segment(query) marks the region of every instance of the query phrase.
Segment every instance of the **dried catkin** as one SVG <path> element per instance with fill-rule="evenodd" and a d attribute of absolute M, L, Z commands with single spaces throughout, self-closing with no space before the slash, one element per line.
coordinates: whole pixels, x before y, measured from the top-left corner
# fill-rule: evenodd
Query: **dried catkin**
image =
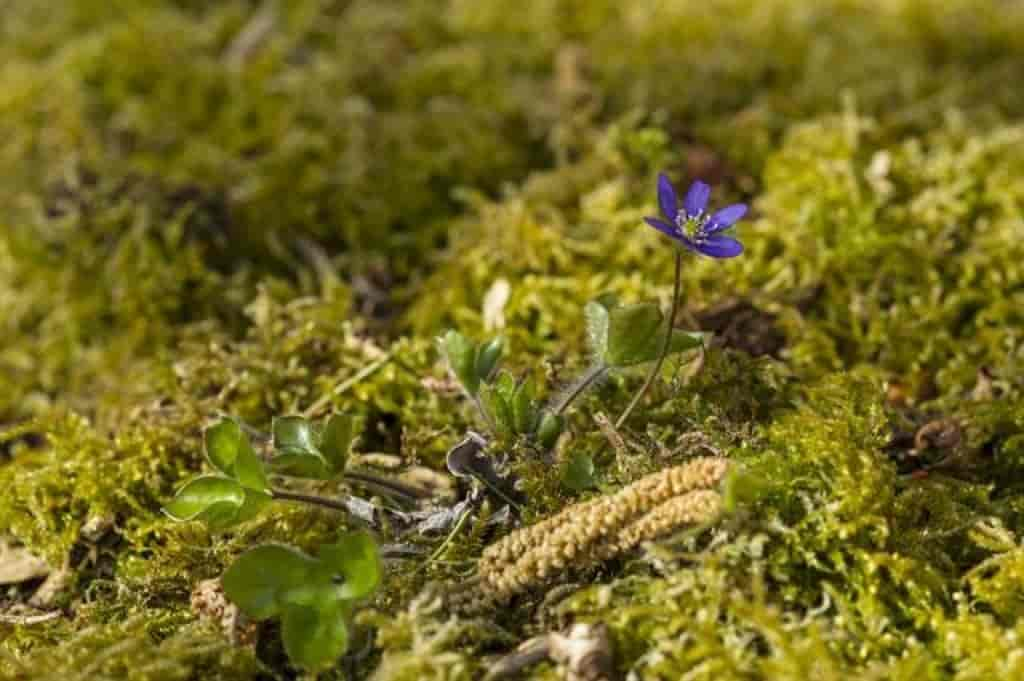
<path fill-rule="evenodd" d="M 570 506 L 554 516 L 529 527 L 516 531 L 484 550 L 478 568 L 481 584 L 492 598 L 501 600 L 543 583 L 569 568 L 581 568 L 612 557 L 634 548 L 639 544 L 684 526 L 710 521 L 717 517 L 721 503 L 719 494 L 711 490 L 721 482 L 729 468 L 727 460 L 719 458 L 703 458 L 647 476 L 614 494 Z"/>

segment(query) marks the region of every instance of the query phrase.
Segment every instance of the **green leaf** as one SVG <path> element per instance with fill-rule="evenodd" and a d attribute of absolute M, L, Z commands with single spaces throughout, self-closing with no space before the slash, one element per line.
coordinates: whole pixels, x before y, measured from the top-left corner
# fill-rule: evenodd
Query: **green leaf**
<path fill-rule="evenodd" d="M 308 582 L 284 589 L 278 593 L 277 599 L 282 605 L 317 606 L 332 601 L 341 600 L 338 595 L 339 587 L 329 581 L 330 575 L 323 571 L 323 566 L 318 564 L 318 573 L 310 578 Z"/>
<path fill-rule="evenodd" d="M 198 476 L 180 489 L 174 499 L 164 508 L 164 512 L 173 519 L 181 521 L 201 520 L 216 526 L 228 525 L 235 520 L 246 499 L 245 490 L 235 481 L 226 476 Z"/>
<path fill-rule="evenodd" d="M 255 452 L 247 438 L 243 438 L 238 451 L 238 455 L 234 463 L 233 470 L 234 476 L 239 483 L 248 489 L 262 491 L 267 489 L 267 478 L 264 463 Z"/>
<path fill-rule="evenodd" d="M 330 666 L 347 651 L 348 643 L 348 633 L 346 621 L 347 610 L 341 602 L 318 607 L 289 605 L 284 608 L 282 619 L 282 637 L 286 651 L 291 661 L 300 666 L 312 670 L 319 670 Z"/>
<path fill-rule="evenodd" d="M 513 426 L 514 432 L 521 434 L 527 434 L 532 433 L 536 422 L 536 409 L 533 399 L 533 387 L 531 381 L 525 381 L 515 388 L 510 404 L 512 412 Z"/>
<path fill-rule="evenodd" d="M 488 383 L 492 379 L 500 362 L 504 347 L 504 339 L 499 336 L 484 344 L 479 348 L 476 359 L 476 365 L 475 372 L 481 382 Z"/>
<path fill-rule="evenodd" d="M 338 593 L 339 597 L 346 599 L 355 599 L 367 596 L 378 586 L 381 578 L 381 567 L 378 549 L 375 541 L 368 533 L 361 531 L 353 531 L 342 535 L 336 543 L 321 547 L 319 555 L 325 567 L 333 573 L 340 575 L 345 579 Z"/>
<path fill-rule="evenodd" d="M 708 334 L 700 332 L 691 332 L 674 329 L 669 350 L 669 354 L 674 354 L 702 347 Z"/>
<path fill-rule="evenodd" d="M 561 415 L 557 415 L 550 411 L 545 411 L 540 421 L 537 431 L 537 439 L 540 445 L 546 449 L 549 449 L 555 445 L 564 428 L 564 419 Z"/>
<path fill-rule="evenodd" d="M 327 422 L 323 432 L 320 444 L 320 450 L 332 473 L 339 474 L 344 470 L 354 438 L 355 421 L 353 417 L 337 414 L 331 416 Z"/>
<path fill-rule="evenodd" d="M 504 433 L 514 432 L 514 420 L 511 402 L 515 389 L 515 379 L 506 372 L 501 372 L 493 382 L 485 387 L 481 394 L 483 402 L 487 410 L 493 417 L 500 431 Z"/>
<path fill-rule="evenodd" d="M 577 451 L 568 461 L 563 471 L 562 482 L 567 488 L 576 491 L 582 491 L 596 487 L 594 478 L 595 468 L 593 461 L 589 455 Z"/>
<path fill-rule="evenodd" d="M 238 456 L 242 441 L 246 438 L 238 423 L 232 419 L 223 419 L 207 429 L 204 435 L 206 454 L 209 461 L 213 467 L 228 475 L 233 475 L 233 469 L 234 463 Z"/>
<path fill-rule="evenodd" d="M 242 506 L 238 509 L 236 517 L 231 521 L 234 523 L 241 523 L 251 519 L 257 515 L 260 511 L 272 501 L 272 497 L 268 494 L 264 492 L 251 489 L 245 489 L 245 500 Z"/>
<path fill-rule="evenodd" d="M 222 575 L 222 584 L 227 597 L 251 618 L 261 620 L 278 614 L 285 602 L 281 596 L 290 590 L 308 583 L 318 573 L 319 562 L 303 553 L 285 546 L 270 544 L 256 547 L 240 556 Z"/>
<path fill-rule="evenodd" d="M 300 417 L 275 417 L 272 428 L 275 451 L 294 449 L 307 452 L 318 452 L 314 427 L 309 421 Z"/>
<path fill-rule="evenodd" d="M 220 471 L 235 479 L 243 486 L 250 489 L 266 490 L 267 482 L 264 465 L 252 447 L 249 439 L 234 419 L 223 419 L 206 430 L 204 437 L 207 457 L 211 464 Z"/>
<path fill-rule="evenodd" d="M 333 477 L 333 473 L 326 461 L 319 454 L 296 449 L 289 449 L 280 453 L 276 453 L 271 462 L 274 471 L 283 475 L 313 479 L 326 480 Z"/>
<path fill-rule="evenodd" d="M 450 329 L 441 339 L 441 348 L 452 371 L 470 396 L 475 396 L 479 390 L 480 380 L 476 368 L 477 351 L 472 342 L 456 331 Z"/>
<path fill-rule="evenodd" d="M 586 305 L 585 312 L 589 345 L 601 363 L 611 367 L 620 368 L 655 360 L 660 353 L 665 331 L 665 318 L 656 304 L 650 303 L 622 306 L 611 296 L 604 296 Z M 699 347 L 703 344 L 704 334 L 674 330 L 668 353 L 672 354 Z"/>
<path fill-rule="evenodd" d="M 615 367 L 624 367 L 656 359 L 660 349 L 663 326 L 663 316 L 658 306 L 652 303 L 641 304 L 618 307 L 610 310 L 610 320 L 608 330 L 607 347 L 605 359 L 608 364 Z"/>

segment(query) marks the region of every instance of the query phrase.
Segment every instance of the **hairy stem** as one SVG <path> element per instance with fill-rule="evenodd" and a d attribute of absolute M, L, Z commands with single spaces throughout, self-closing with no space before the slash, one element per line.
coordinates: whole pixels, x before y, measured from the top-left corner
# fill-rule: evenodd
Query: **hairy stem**
<path fill-rule="evenodd" d="M 557 416 L 561 415 L 576 398 L 580 396 L 583 392 L 606 373 L 609 368 L 603 364 L 596 364 L 588 369 L 572 386 L 552 408 L 553 413 Z"/>
<path fill-rule="evenodd" d="M 659 373 L 668 354 L 674 329 L 674 322 L 678 308 L 681 286 L 681 275 L 683 252 L 680 248 L 676 250 L 673 296 L 661 350 L 652 369 L 647 376 L 644 383 L 614 424 L 616 429 L 620 429 L 629 416 L 647 392 Z"/>
<path fill-rule="evenodd" d="M 467 518 L 471 515 L 472 509 L 467 506 L 459 517 L 453 528 L 442 543 L 431 555 L 423 566 L 429 565 L 442 556 L 444 552 L 461 530 Z"/>

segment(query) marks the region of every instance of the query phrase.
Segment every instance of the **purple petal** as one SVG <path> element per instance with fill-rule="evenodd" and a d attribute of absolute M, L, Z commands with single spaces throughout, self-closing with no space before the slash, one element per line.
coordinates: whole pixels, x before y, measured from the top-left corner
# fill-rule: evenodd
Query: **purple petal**
<path fill-rule="evenodd" d="M 713 214 L 708 221 L 705 227 L 705 233 L 710 234 L 729 228 L 744 216 L 748 207 L 744 204 L 733 204 L 722 209 Z"/>
<path fill-rule="evenodd" d="M 683 236 L 679 229 L 675 226 L 657 218 L 651 217 L 645 217 L 644 220 L 651 226 L 674 239 L 679 239 Z"/>
<path fill-rule="evenodd" d="M 684 200 L 684 209 L 688 217 L 697 216 L 705 210 L 710 193 L 710 187 L 704 182 L 697 180 L 692 184 L 688 190 Z"/>
<path fill-rule="evenodd" d="M 669 179 L 664 173 L 660 173 L 658 179 L 658 199 L 660 208 L 664 217 L 669 221 L 674 223 L 678 212 L 676 193 Z"/>
<path fill-rule="evenodd" d="M 715 258 L 731 258 L 740 255 L 744 250 L 742 244 L 738 241 L 730 237 L 722 235 L 717 235 L 708 238 L 696 244 L 697 250 L 703 254 Z"/>

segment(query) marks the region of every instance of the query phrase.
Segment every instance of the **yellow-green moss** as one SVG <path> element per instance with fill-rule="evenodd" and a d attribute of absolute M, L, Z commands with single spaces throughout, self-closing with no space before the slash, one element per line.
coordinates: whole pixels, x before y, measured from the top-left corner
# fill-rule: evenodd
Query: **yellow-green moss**
<path fill-rule="evenodd" d="M 776 357 L 750 357 L 737 348 L 711 348 L 698 373 L 672 362 L 621 432 L 625 447 L 610 446 L 591 414 L 620 412 L 640 372 L 612 376 L 574 406 L 558 457 L 587 453 L 597 464 L 597 490 L 577 495 L 561 487 L 558 468 L 522 442 L 499 442 L 527 498 L 521 518 L 530 524 L 694 456 L 723 455 L 765 484 L 757 501 L 713 527 L 593 568 L 581 584 L 521 598 L 506 610 L 470 620 L 447 614 L 426 581 L 468 579 L 483 550 L 509 531 L 485 510 L 424 570 L 423 558 L 390 560 L 386 586 L 357 618 L 358 648 L 329 678 L 476 679 L 493 656 L 571 617 L 605 620 L 615 636 L 619 666 L 645 679 L 987 679 L 1019 676 L 1024 532 L 1024 396 L 1020 370 L 1024 322 L 1024 95 L 1013 78 L 1024 69 L 1024 9 L 998 0 L 778 0 L 696 3 L 524 0 L 512 11 L 499 0 L 387 0 L 201 3 L 190 0 L 26 2 L 6 7 L 0 29 L 0 531 L 72 573 L 61 619 L 41 625 L 0 625 L 0 678 L 238 678 L 291 675 L 276 652 L 235 650 L 188 612 L 188 591 L 253 543 L 284 540 L 312 550 L 349 523 L 334 513 L 277 505 L 228 534 L 172 523 L 158 511 L 180 482 L 202 468 L 199 434 L 208 420 L 227 412 L 262 430 L 275 415 L 340 409 L 365 424 L 357 451 L 394 454 L 441 471 L 445 452 L 475 423 L 473 412 L 446 384 L 433 339 L 449 325 L 482 337 L 488 293 L 504 278 L 511 290 L 502 312 L 510 370 L 538 378 L 542 395 L 557 395 L 587 364 L 581 306 L 599 293 L 668 302 L 671 255 L 665 240 L 640 221 L 654 210 L 654 173 L 713 181 L 716 201 L 748 200 L 753 210 L 738 230 L 747 252 L 731 262 L 686 261 L 682 324 L 729 299 L 751 304 L 786 339 Z M 958 424 L 950 448 L 912 452 L 893 437 L 939 418 Z M 100 543 L 81 530 L 98 519 L 113 525 Z M 413 538 L 431 553 L 442 538 Z M 12 589 L 0 606 L 27 594 Z M 555 678 L 543 665 L 531 677 Z"/>

